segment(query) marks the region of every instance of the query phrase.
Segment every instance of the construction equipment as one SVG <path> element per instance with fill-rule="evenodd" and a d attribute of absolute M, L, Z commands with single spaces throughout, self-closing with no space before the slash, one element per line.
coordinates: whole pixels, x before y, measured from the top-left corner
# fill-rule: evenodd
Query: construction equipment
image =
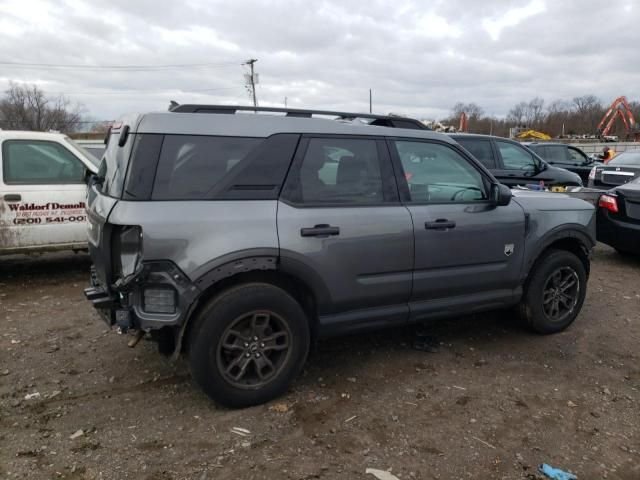
<path fill-rule="evenodd" d="M 468 120 L 467 116 L 465 112 L 462 112 L 460 116 L 459 126 L 458 128 L 458 132 L 468 133 L 469 131 L 468 124 Z"/>
<path fill-rule="evenodd" d="M 617 117 L 621 118 L 627 134 L 627 139 L 631 138 L 635 141 L 640 141 L 640 129 L 635 119 L 631 109 L 625 96 L 620 96 L 613 101 L 611 105 L 602 118 L 597 127 L 598 136 L 604 139 L 608 137 Z"/>
<path fill-rule="evenodd" d="M 530 129 L 520 133 L 515 136 L 518 140 L 528 140 L 532 139 L 543 140 L 550 140 L 553 138 L 549 135 L 532 129 Z"/>

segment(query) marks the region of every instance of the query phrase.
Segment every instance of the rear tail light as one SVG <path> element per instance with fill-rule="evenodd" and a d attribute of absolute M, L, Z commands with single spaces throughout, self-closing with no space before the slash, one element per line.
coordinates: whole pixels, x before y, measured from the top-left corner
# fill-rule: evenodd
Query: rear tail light
<path fill-rule="evenodd" d="M 618 213 L 619 211 L 617 201 L 617 197 L 612 195 L 605 194 L 600 196 L 598 206 L 607 210 L 613 213 Z"/>
<path fill-rule="evenodd" d="M 144 310 L 149 313 L 158 313 L 173 314 L 176 310 L 176 291 L 169 287 L 152 287 L 144 289 L 143 297 L 144 305 Z"/>
<path fill-rule="evenodd" d="M 590 180 L 594 180 L 596 177 L 596 167 L 593 167 L 590 172 L 588 178 Z"/>

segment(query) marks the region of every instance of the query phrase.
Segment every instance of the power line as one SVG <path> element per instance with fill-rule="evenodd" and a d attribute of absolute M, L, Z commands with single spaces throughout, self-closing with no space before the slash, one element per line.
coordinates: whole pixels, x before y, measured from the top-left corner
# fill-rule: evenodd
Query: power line
<path fill-rule="evenodd" d="M 197 69 L 220 68 L 242 65 L 244 62 L 201 63 L 187 64 L 144 65 L 94 65 L 38 63 L 33 63 L 6 61 L 0 61 L 0 66 L 9 68 L 30 69 L 37 69 L 46 68 L 63 70 L 67 69 L 72 70 L 94 70 L 133 71 L 156 71 L 176 69 Z"/>
<path fill-rule="evenodd" d="M 153 90 L 144 89 L 136 90 L 108 91 L 84 92 L 47 92 L 48 94 L 55 95 L 67 95 L 71 96 L 78 95 L 94 95 L 98 96 L 103 95 L 117 95 L 140 94 L 159 94 L 182 93 L 203 93 L 239 89 L 243 87 L 237 86 L 232 87 L 227 87 L 204 89 L 175 89 Z"/>

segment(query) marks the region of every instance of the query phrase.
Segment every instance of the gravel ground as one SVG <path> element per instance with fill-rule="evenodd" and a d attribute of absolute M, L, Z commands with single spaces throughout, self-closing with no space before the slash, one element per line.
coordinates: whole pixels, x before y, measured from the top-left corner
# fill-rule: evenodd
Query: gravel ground
<path fill-rule="evenodd" d="M 507 312 L 437 322 L 429 328 L 440 344 L 434 353 L 412 350 L 416 330 L 408 328 L 329 340 L 320 344 L 307 363 L 305 371 L 286 396 L 267 405 L 234 411 L 217 407 L 193 385 L 184 358 L 173 364 L 157 353 L 155 344 L 144 340 L 134 349 L 126 348 L 127 337 L 108 330 L 82 296 L 90 265 L 86 256 L 61 254 L 34 258 L 0 259 L 0 478 L 134 479 L 375 479 L 365 473 L 366 467 L 389 471 L 401 479 L 535 479 L 537 465 L 544 462 L 576 473 L 580 479 L 640 479 L 640 369 L 638 344 L 640 337 L 640 260 L 622 257 L 602 245 L 595 252 L 586 305 L 574 325 L 564 333 L 545 337 L 524 332 Z"/>

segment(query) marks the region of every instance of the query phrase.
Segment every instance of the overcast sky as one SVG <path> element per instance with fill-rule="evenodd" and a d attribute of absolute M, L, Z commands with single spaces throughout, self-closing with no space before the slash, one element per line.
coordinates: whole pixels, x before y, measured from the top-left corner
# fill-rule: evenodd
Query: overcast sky
<path fill-rule="evenodd" d="M 104 0 L 100 1 L 64 0 L 60 1 L 0 0 L 0 62 L 67 65 L 128 66 L 208 64 L 204 67 L 156 69 L 152 71 L 9 66 L 0 64 L 0 89 L 5 90 L 9 81 L 36 83 L 49 93 L 62 93 L 86 106 L 87 114 L 96 119 L 112 119 L 131 111 L 165 110 L 170 100 L 195 103 L 249 104 L 250 98 L 244 86 L 245 60 L 256 57 L 259 75 L 258 102 L 266 106 L 283 106 L 286 97 L 290 107 L 368 111 L 368 90 L 372 88 L 374 113 L 396 112 L 423 118 L 443 118 L 457 101 L 476 102 L 489 114 L 503 116 L 513 104 L 539 95 L 549 101 L 593 93 L 608 103 L 619 95 L 640 99 L 640 0 L 555 0 L 327 1 Z"/>

